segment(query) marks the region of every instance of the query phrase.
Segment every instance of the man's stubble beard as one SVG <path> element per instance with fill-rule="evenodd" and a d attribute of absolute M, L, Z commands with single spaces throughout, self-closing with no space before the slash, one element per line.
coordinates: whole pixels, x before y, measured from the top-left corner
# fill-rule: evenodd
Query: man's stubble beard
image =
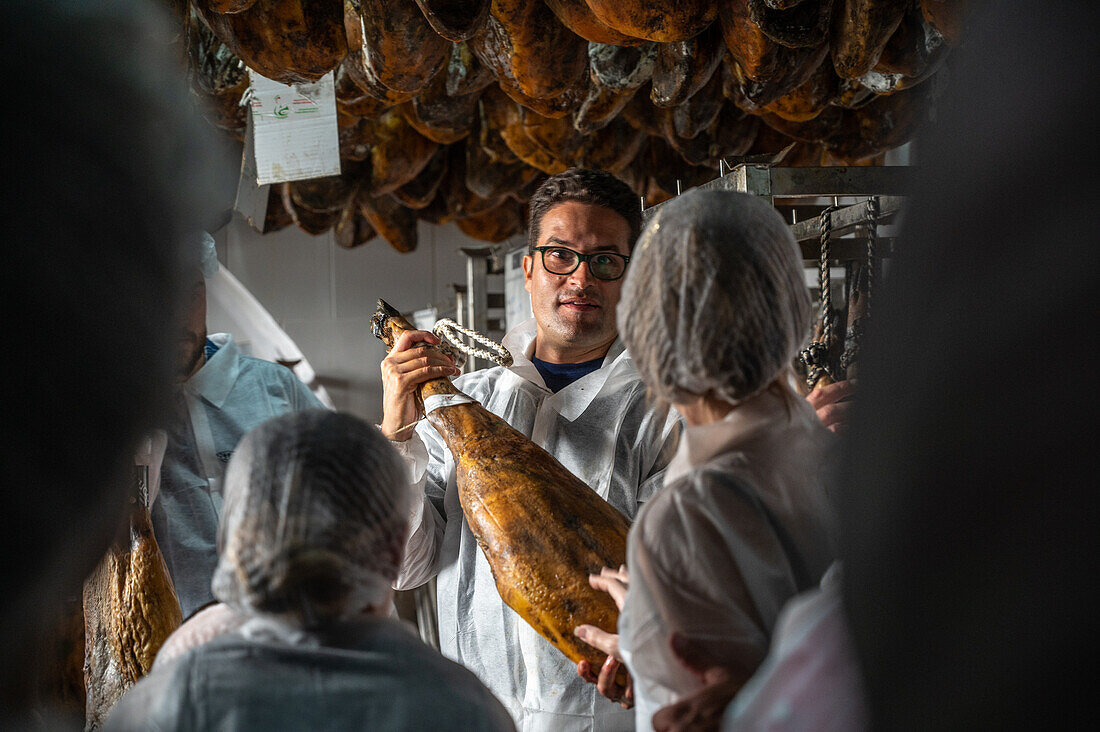
<path fill-rule="evenodd" d="M 567 320 L 559 316 L 557 308 L 554 308 L 550 331 L 565 344 L 575 347 L 585 347 L 597 345 L 609 339 L 613 339 L 617 335 L 615 323 L 608 324 L 604 319 L 597 323 L 588 324 L 581 322 Z M 606 317 L 605 313 L 601 313 L 601 317 Z"/>

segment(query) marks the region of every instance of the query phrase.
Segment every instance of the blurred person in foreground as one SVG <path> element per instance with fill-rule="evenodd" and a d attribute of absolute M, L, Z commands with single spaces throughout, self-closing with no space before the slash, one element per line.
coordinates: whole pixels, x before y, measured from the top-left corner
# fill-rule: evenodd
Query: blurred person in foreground
<path fill-rule="evenodd" d="M 237 617 L 224 631 L 163 662 L 159 657 L 153 671 L 133 687 L 114 708 L 105 729 L 240 729 L 513 730 L 508 712 L 471 673 L 424 645 L 412 629 L 387 615 L 406 537 L 412 493 L 397 453 L 375 428 L 352 416 L 311 409 L 270 419 L 245 436 L 232 459 L 225 480 L 225 510 L 219 530 L 220 556 L 213 582 L 214 595 L 225 605 L 223 614 Z"/>
<path fill-rule="evenodd" d="M 2 208 L 5 219 L 18 233 L 8 239 L 0 305 L 5 314 L 6 370 L 2 390 L 6 502 L 0 531 L 4 559 L 0 577 L 0 728 L 82 726 L 81 717 L 63 718 L 42 679 L 57 674 L 50 666 L 59 635 L 58 616 L 66 603 L 79 605 L 82 582 L 102 556 L 126 511 L 131 459 L 142 435 L 157 425 L 165 415 L 172 376 L 173 325 L 181 313 L 185 241 L 216 213 L 217 196 L 232 191 L 232 181 L 218 174 L 216 138 L 198 119 L 172 46 L 173 30 L 155 3 L 126 0 L 100 2 L 9 0 L 0 4 L 0 57 L 5 68 L 25 77 L 0 142 L 5 168 Z"/>
<path fill-rule="evenodd" d="M 181 324 L 175 329 L 176 377 L 173 405 L 165 427 L 167 443 L 151 513 L 155 534 L 172 578 L 185 620 L 214 601 L 210 583 L 217 562 L 216 539 L 223 501 L 222 485 L 226 467 L 240 439 L 250 430 L 270 418 L 284 413 L 324 407 L 288 367 L 243 354 L 231 333 L 207 333 L 206 280 L 216 274 L 219 266 L 213 238 L 203 231 L 196 244 L 196 264 L 187 271 L 187 305 Z"/>
<path fill-rule="evenodd" d="M 810 331 L 811 305 L 796 244 L 779 214 L 759 197 L 724 191 L 691 191 L 658 208 L 639 238 L 618 311 L 619 328 L 644 382 L 659 399 L 672 404 L 688 425 L 665 476 L 664 487 L 643 507 L 629 534 L 627 568 L 592 577 L 592 585 L 609 591 L 622 608 L 617 638 L 590 626 L 579 626 L 577 636 L 623 659 L 633 676 L 637 730 L 662 725 L 657 711 L 699 691 L 707 679 L 696 668 L 721 668 L 727 677 L 727 702 L 763 661 L 782 605 L 796 594 L 816 586 L 834 556 L 832 516 L 821 477 L 824 447 L 831 438 L 810 404 L 794 390 L 790 365 Z"/>
<path fill-rule="evenodd" d="M 932 128 L 918 142 L 921 168 L 902 229 L 891 279 L 885 284 L 869 339 L 838 492 L 845 602 L 864 675 L 873 724 L 882 729 L 984 729 L 1073 727 L 1094 715 L 1091 691 L 1098 636 L 1094 596 L 1099 552 L 1094 427 L 1100 407 L 1088 370 L 1094 363 L 1100 265 L 1092 216 L 1100 204 L 1096 167 L 1100 159 L 1095 38 L 1100 31 L 1100 5 L 1064 0 L 1040 3 L 1017 1 L 977 4 Z"/>
<path fill-rule="evenodd" d="M 1066 72 L 1094 67 L 1100 8 L 1076 2 L 1029 3 L 1021 1 L 978 5 L 967 27 L 967 40 L 953 56 L 950 85 L 937 105 L 937 122 L 918 139 L 921 166 L 902 228 L 898 250 L 867 345 L 861 399 L 855 408 L 837 489 L 844 577 L 793 601 L 766 664 L 726 711 L 723 730 L 800 729 L 993 729 L 1074 726 L 1092 716 L 1090 672 L 1098 636 L 1091 591 L 1098 548 L 1091 429 L 1100 404 L 1080 383 L 1080 360 L 1096 350 L 1089 340 L 1095 327 L 1098 272 L 1086 213 L 1100 203 L 1094 169 L 1100 152 L 1095 130 L 1096 74 Z M 712 719 L 719 682 L 694 697 L 680 719 Z M 1044 183 L 1021 192 L 1019 173 L 1042 170 Z"/>

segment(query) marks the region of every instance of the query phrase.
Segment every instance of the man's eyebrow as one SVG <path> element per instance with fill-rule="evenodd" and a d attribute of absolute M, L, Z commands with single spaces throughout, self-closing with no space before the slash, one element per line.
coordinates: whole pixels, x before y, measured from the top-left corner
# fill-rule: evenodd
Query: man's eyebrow
<path fill-rule="evenodd" d="M 552 236 L 547 239 L 547 245 L 552 243 L 567 247 L 573 248 L 577 246 L 569 241 L 556 236 Z M 618 253 L 618 247 L 614 245 L 601 245 L 594 248 L 593 251 L 608 251 Z"/>

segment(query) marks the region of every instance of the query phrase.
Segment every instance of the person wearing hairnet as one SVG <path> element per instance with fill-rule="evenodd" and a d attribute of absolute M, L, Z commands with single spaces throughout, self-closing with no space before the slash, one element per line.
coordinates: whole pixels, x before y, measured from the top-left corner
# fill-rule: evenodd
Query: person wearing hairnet
<path fill-rule="evenodd" d="M 310 390 L 286 367 L 242 354 L 230 333 L 206 334 L 206 279 L 217 273 L 218 264 L 213 237 L 203 231 L 197 242 L 185 322 L 179 333 L 176 357 L 179 385 L 171 421 L 166 426 L 168 441 L 161 468 L 159 489 L 151 498 L 153 527 L 179 598 L 184 619 L 214 600 L 209 586 L 217 559 L 215 544 L 218 521 L 222 507 L 222 481 L 226 466 L 241 437 L 258 424 L 276 415 L 323 406 Z"/>
<path fill-rule="evenodd" d="M 812 315 L 796 244 L 779 214 L 760 198 L 732 191 L 690 191 L 658 209 L 639 239 L 618 310 L 619 328 L 644 381 L 658 398 L 672 404 L 689 424 L 666 474 L 664 488 L 643 507 L 629 534 L 627 568 L 592 576 L 592 585 L 610 591 L 622 607 L 616 651 L 633 674 L 637 729 L 663 728 L 657 711 L 700 689 L 715 668 L 726 676 L 727 701 L 763 661 L 781 607 L 792 596 L 817 585 L 834 556 L 832 516 L 819 475 L 827 431 L 809 403 L 794 390 L 789 366 L 808 334 Z M 591 626 L 579 626 L 577 636 L 600 647 L 613 638 Z"/>
<path fill-rule="evenodd" d="M 356 417 L 318 409 L 277 416 L 251 431 L 241 442 L 226 472 L 224 512 L 218 535 L 220 553 L 213 581 L 214 594 L 238 619 L 231 629 L 165 663 L 160 662 L 122 698 L 106 722 L 105 729 L 238 729 L 513 730 L 507 711 L 472 674 L 425 645 L 410 627 L 388 616 L 394 582 L 405 543 L 412 493 L 399 457 L 377 430 Z"/>

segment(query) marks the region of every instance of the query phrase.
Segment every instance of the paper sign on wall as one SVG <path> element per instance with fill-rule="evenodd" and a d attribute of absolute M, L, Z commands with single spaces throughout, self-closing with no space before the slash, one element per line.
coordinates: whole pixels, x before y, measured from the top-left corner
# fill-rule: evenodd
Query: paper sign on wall
<path fill-rule="evenodd" d="M 333 73 L 328 73 L 317 82 L 290 86 L 266 78 L 250 70 L 252 132 L 258 185 L 341 174 Z"/>

